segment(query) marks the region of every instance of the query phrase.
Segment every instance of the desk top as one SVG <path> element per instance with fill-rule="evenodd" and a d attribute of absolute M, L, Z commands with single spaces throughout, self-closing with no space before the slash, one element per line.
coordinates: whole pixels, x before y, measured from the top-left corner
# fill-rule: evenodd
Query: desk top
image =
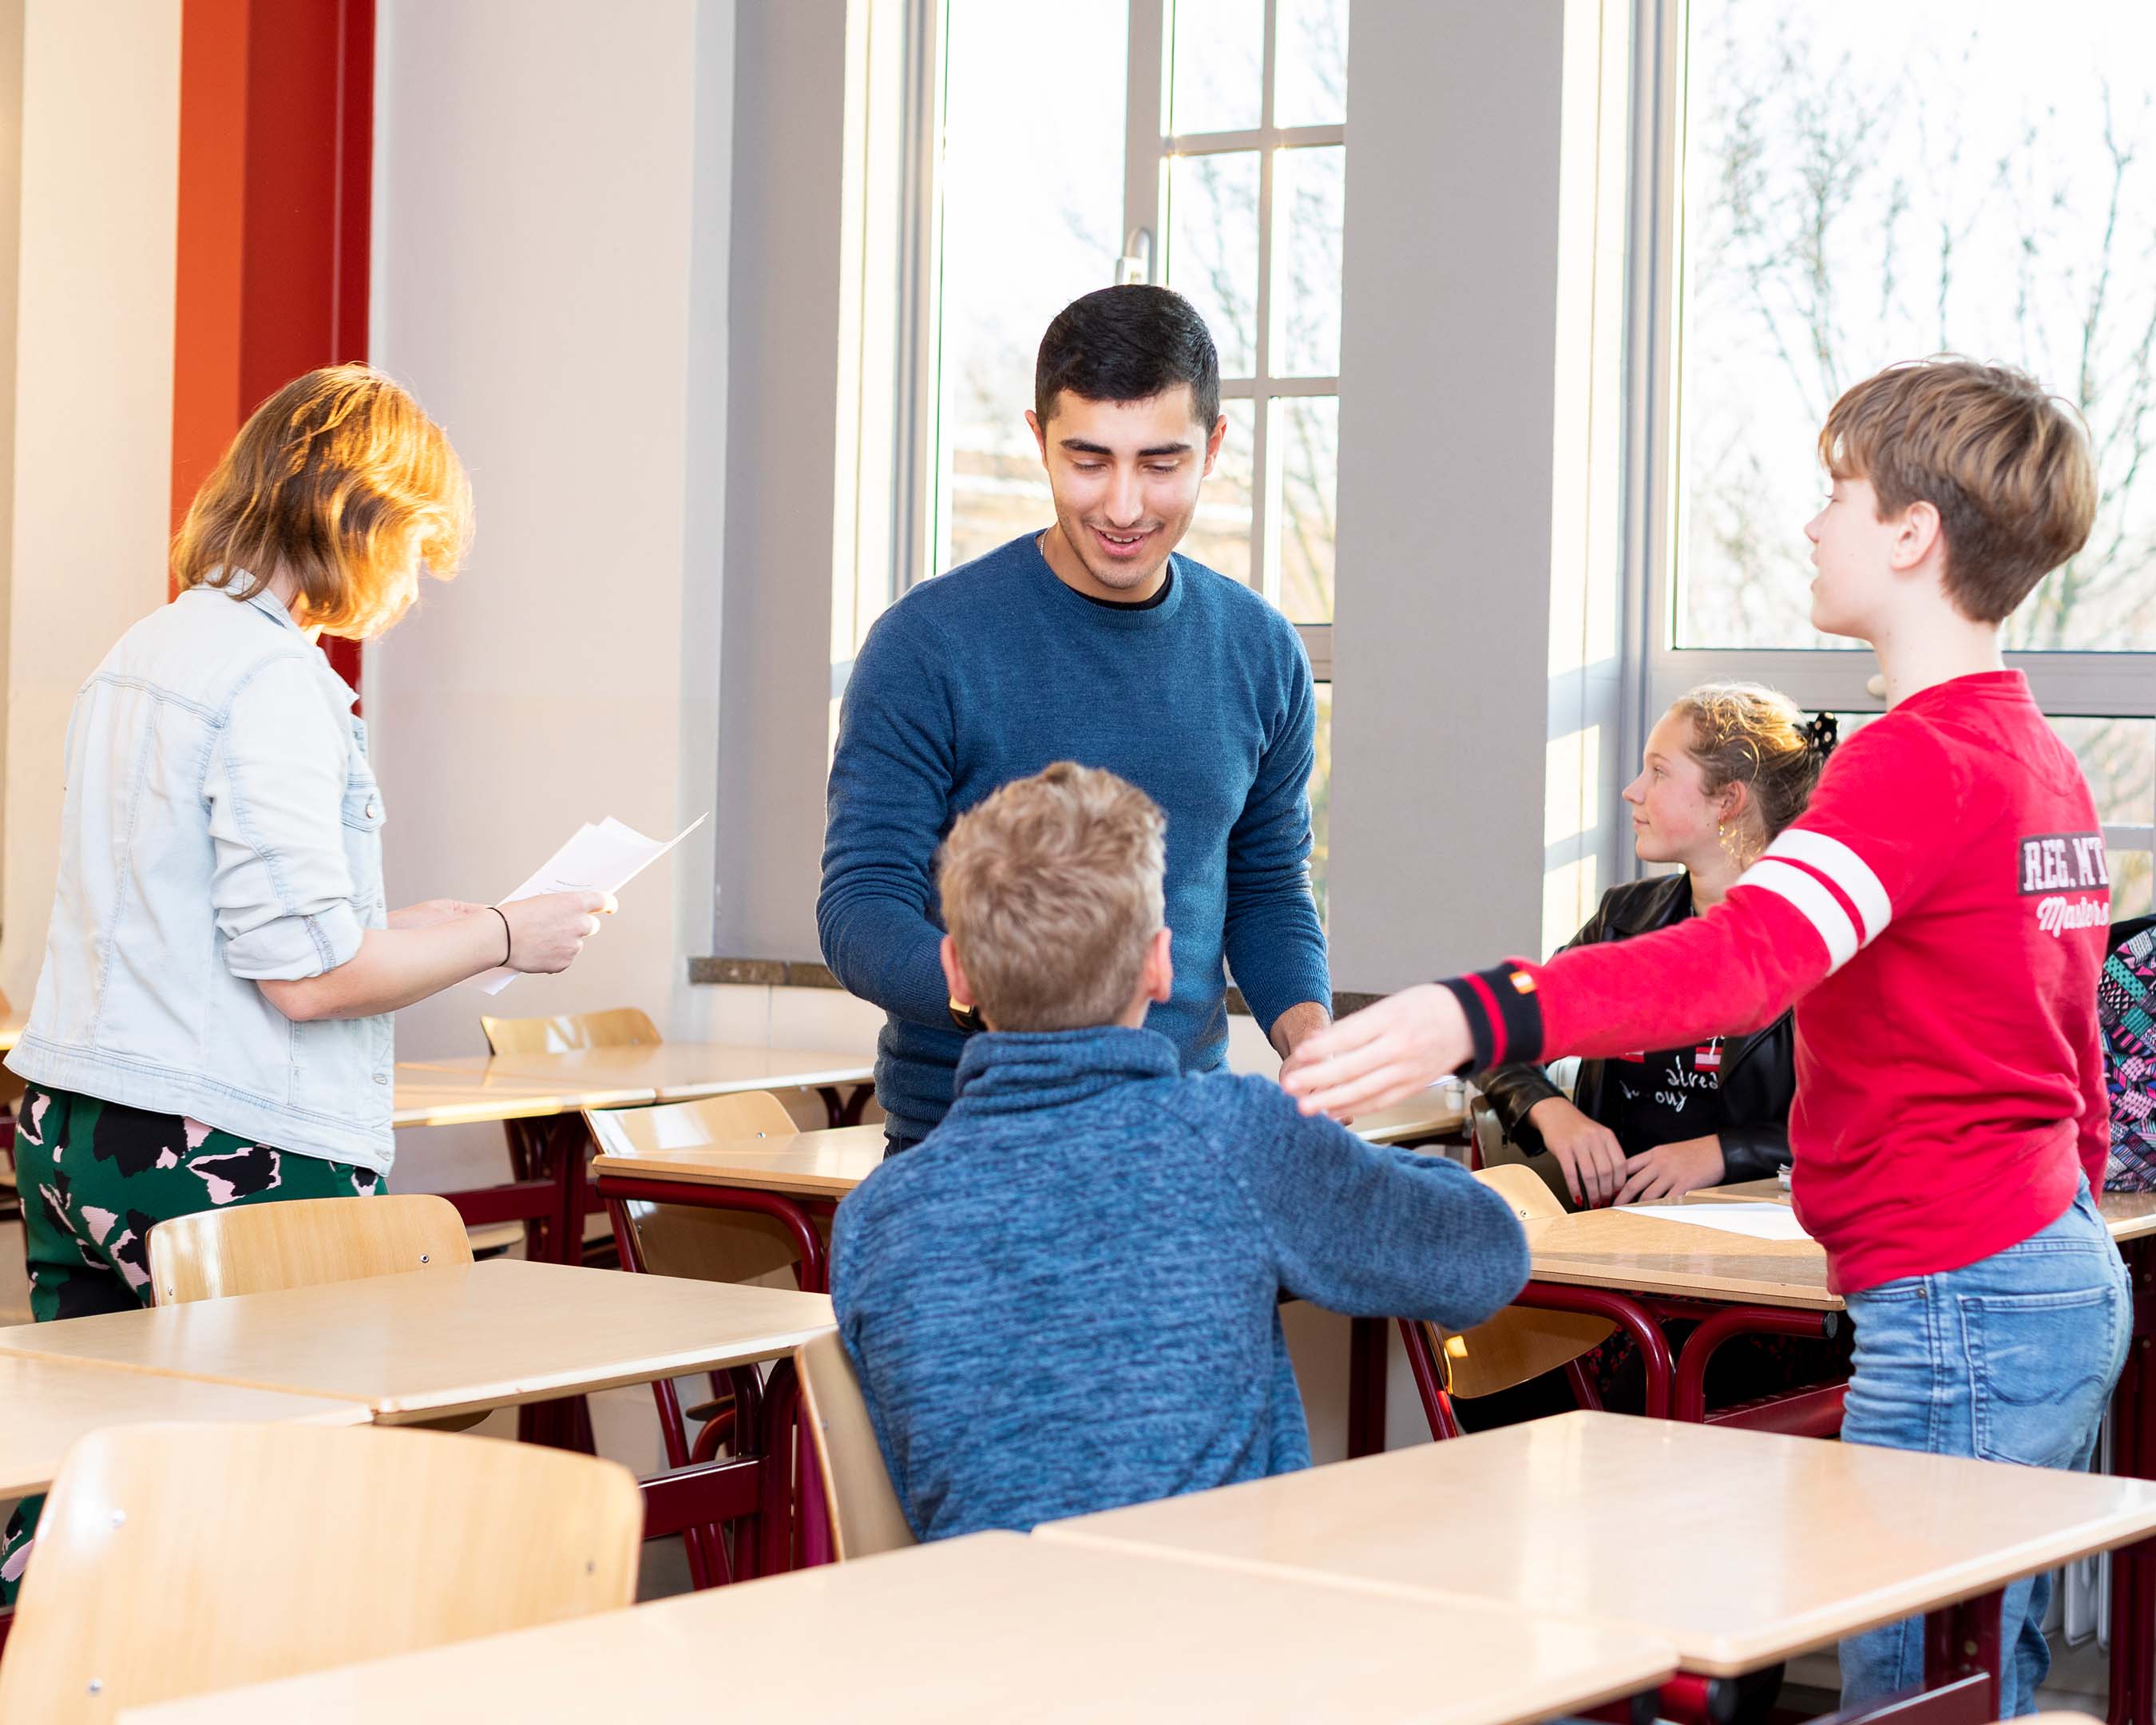
<path fill-rule="evenodd" d="M 380 1424 L 410 1423 L 777 1358 L 833 1325 L 828 1297 L 778 1289 L 504 1260 L 0 1329 L 0 1353 L 361 1402 Z"/>
<path fill-rule="evenodd" d="M 186 1379 L 150 1378 L 68 1361 L 0 1356 L 0 1498 L 23 1496 L 49 1486 L 66 1452 L 77 1440 L 94 1430 L 114 1425 L 156 1421 L 245 1421 L 341 1425 L 367 1423 L 367 1409 L 356 1403 L 284 1394 Z"/>
<path fill-rule="evenodd" d="M 1427 1136 L 1455 1137 L 1466 1133 L 1468 1117 L 1460 1090 L 1450 1086 L 1446 1091 L 1435 1091 L 1392 1107 L 1358 1117 L 1349 1128 L 1367 1141 L 1384 1145 Z"/>
<path fill-rule="evenodd" d="M 882 1163 L 886 1150 L 885 1127 L 878 1123 L 783 1136 L 622 1153 L 609 1150 L 594 1158 L 596 1175 L 627 1175 L 824 1198 L 843 1198 Z"/>
<path fill-rule="evenodd" d="M 1620 1210 L 1598 1209 L 1526 1223 L 1532 1257 L 1532 1275 L 1538 1281 L 1609 1288 L 1666 1296 L 1691 1297 L 1815 1310 L 1839 1310 L 1843 1302 L 1827 1291 L 1825 1254 L 1815 1242 L 1764 1240 Z"/>
<path fill-rule="evenodd" d="M 593 1163 L 595 1173 L 634 1176 L 824 1198 L 844 1198 L 885 1159 L 885 1128 L 880 1123 L 713 1144 L 635 1152 L 604 1150 Z M 1356 1122 L 1354 1130 L 1373 1142 L 1383 1143 L 1464 1126 L 1465 1114 L 1439 1101 L 1404 1105 Z"/>
<path fill-rule="evenodd" d="M 1415 1602 L 1241 1569 L 1207 1569 L 1132 1553 L 990 1532 L 245 1689 L 124 1712 L 125 1725 L 241 1725 L 503 1717 L 654 1717 L 709 1709 L 718 1663 L 728 1712 L 745 1717 L 797 1714 L 912 1722 L 1250 1719 L 1425 1720 L 1448 1725 L 1504 1725 L 1575 1711 L 1655 1685 L 1674 1669 L 1673 1652 L 1649 1638 L 1456 1598 Z"/>
<path fill-rule="evenodd" d="M 639 1101 L 668 1102 L 754 1090 L 863 1083 L 873 1077 L 873 1056 L 723 1045 L 666 1043 L 651 1045 L 586 1049 L 563 1052 L 440 1059 L 406 1063 L 403 1073 L 538 1083 L 577 1096 L 571 1106 L 608 1105 L 584 1100 L 588 1091 L 625 1090 L 644 1092 Z"/>
<path fill-rule="evenodd" d="M 1582 1412 L 1051 1525 L 1035 1537 L 1109 1543 L 1219 1563 L 1330 1577 L 1416 1597 L 1433 1584 L 1496 1602 L 1578 1617 L 1670 1640 L 1687 1670 L 1733 1676 L 1898 1618 L 1977 1595 L 2016 1579 L 2156 1532 L 2156 1483 L 2003 1465 L 1749 1431 Z"/>
<path fill-rule="evenodd" d="M 2105 1193 L 2100 1195 L 2097 1206 L 2115 1241 L 2126 1241 L 2156 1233 L 2156 1193 Z M 1698 1189 L 1683 1195 L 1686 1203 L 1789 1202 L 1789 1194 L 1775 1178 L 1768 1178 Z"/>
<path fill-rule="evenodd" d="M 447 1071 L 420 1065 L 401 1063 L 396 1067 L 393 1124 L 399 1127 L 439 1126 L 558 1116 L 582 1109 L 646 1106 L 657 1100 L 649 1086 L 609 1085 L 594 1081 L 578 1085 L 509 1074 L 480 1071 Z"/>

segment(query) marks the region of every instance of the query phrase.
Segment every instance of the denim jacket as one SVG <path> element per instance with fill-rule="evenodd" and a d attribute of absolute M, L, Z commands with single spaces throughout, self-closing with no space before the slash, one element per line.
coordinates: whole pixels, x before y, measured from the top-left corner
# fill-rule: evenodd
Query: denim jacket
<path fill-rule="evenodd" d="M 35 1002 L 10 1068 L 28 1081 L 153 1111 L 179 1115 L 275 1147 L 388 1173 L 392 1160 L 393 1024 L 388 1016 L 300 1024 L 285 1019 L 256 985 L 259 979 L 311 978 L 353 958 L 367 929 L 386 926 L 380 834 L 385 812 L 351 691 L 276 600 L 198 586 L 130 629 L 78 693 L 69 725 L 57 888 Z"/>

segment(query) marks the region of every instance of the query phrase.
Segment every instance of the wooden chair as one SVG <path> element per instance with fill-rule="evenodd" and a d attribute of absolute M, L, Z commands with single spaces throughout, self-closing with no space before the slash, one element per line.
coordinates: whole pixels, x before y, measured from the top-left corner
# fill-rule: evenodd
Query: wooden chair
<path fill-rule="evenodd" d="M 274 1202 L 203 1211 L 158 1222 L 149 1233 L 149 1254 L 154 1302 L 160 1306 L 469 1263 L 473 1256 L 465 1227 L 452 1204 L 436 1194 L 389 1194 Z"/>
<path fill-rule="evenodd" d="M 434 1194 L 388 1194 L 272 1202 L 201 1212 L 158 1222 L 151 1230 L 148 1244 L 153 1304 L 162 1306 L 473 1262 L 465 1226 L 449 1201 Z M 446 1433 L 465 1430 L 485 1419 L 482 1410 L 420 1423 Z"/>
<path fill-rule="evenodd" d="M 591 1013 L 536 1018 L 513 1019 L 481 1015 L 480 1024 L 492 1055 L 566 1052 L 590 1048 L 660 1045 L 664 1040 L 648 1014 L 636 1008 L 619 1008 Z"/>
<path fill-rule="evenodd" d="M 49 1725 L 91 1725 L 131 1707 L 628 1606 L 635 1596 L 643 1503 L 634 1477 L 619 1464 L 550 1449 L 386 1428 L 148 1424 L 107 1428 L 81 1439 L 67 1455 L 45 1506 L 0 1676 L 0 1717 Z"/>
<path fill-rule="evenodd" d="M 1465 1332 L 1452 1332 L 1436 1324 L 1402 1321 L 1400 1327 L 1434 1436 L 1440 1439 L 1460 1435 L 1450 1400 L 1488 1395 L 1559 1369 L 1567 1370 L 1575 1397 L 1585 1406 L 1599 1405 L 1580 1361 L 1616 1330 L 1612 1320 L 1585 1314 L 1545 1311 L 1515 1306 Z M 1474 1176 L 1504 1197 L 1523 1223 L 1564 1214 L 1564 1209 L 1535 1172 L 1512 1163 L 1477 1170 Z"/>
<path fill-rule="evenodd" d="M 516 1019 L 481 1015 L 480 1025 L 490 1054 L 497 1055 L 569 1052 L 584 1049 L 660 1045 L 665 1040 L 649 1015 L 639 1008 L 617 1008 L 591 1013 Z M 557 1158 L 585 1153 L 589 1143 L 572 1142 L 562 1119 L 505 1122 L 513 1177 L 519 1181 L 534 1178 Z M 612 1240 L 603 1231 L 563 1243 L 565 1260 L 606 1265 L 613 1262 Z M 572 1233 L 584 1228 L 604 1207 L 587 1192 L 583 1216 L 569 1221 Z M 538 1243 L 527 1235 L 527 1254 L 538 1255 Z"/>
<path fill-rule="evenodd" d="M 832 1555 L 839 1561 L 875 1555 L 916 1543 L 891 1482 L 860 1387 L 837 1332 L 833 1330 L 797 1348 L 794 1355 L 803 1402 L 821 1474 L 830 1528 Z"/>

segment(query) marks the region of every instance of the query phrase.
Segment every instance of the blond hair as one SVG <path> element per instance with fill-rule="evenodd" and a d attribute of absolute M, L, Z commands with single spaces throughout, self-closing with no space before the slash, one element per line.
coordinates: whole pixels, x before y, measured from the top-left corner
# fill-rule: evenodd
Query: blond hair
<path fill-rule="evenodd" d="M 301 621 L 350 638 L 367 638 L 392 626 L 415 598 L 419 566 L 439 579 L 455 573 L 470 533 L 471 503 L 465 473 L 446 435 L 401 386 L 368 367 L 353 364 L 321 368 L 285 386 L 254 411 L 196 495 L 172 547 L 172 571 L 182 587 L 212 586 L 244 599 L 264 589 L 281 565 L 298 581 Z"/>
<path fill-rule="evenodd" d="M 1673 702 L 1670 715 L 1689 722 L 1691 753 L 1703 768 L 1703 792 L 1711 799 L 1733 783 L 1748 786 L 1749 805 L 1763 829 L 1763 843 L 1772 839 L 1804 811 L 1837 733 L 1830 718 L 1807 724 L 1796 705 L 1779 691 L 1758 683 L 1729 680 L 1702 684 Z"/>
<path fill-rule="evenodd" d="M 940 853 L 939 878 L 944 919 L 983 1021 L 999 1032 L 1042 1032 L 1111 1024 L 1127 1009 L 1138 988 L 1148 942 L 1164 925 L 1165 816 L 1147 795 L 1109 772 L 1061 761 L 1032 777 L 1007 783 L 956 822 Z"/>
<path fill-rule="evenodd" d="M 2018 370 L 1943 355 L 1892 366 L 1845 393 L 1834 406 L 1818 439 L 1821 460 L 1834 478 L 1867 480 L 1875 490 L 1881 520 L 1921 500 L 1938 509 L 1946 548 L 1944 588 L 1951 603 L 1972 621 L 2003 623 L 2045 576 L 2081 550 L 2092 526 L 2097 501 L 2097 476 L 2086 428 L 2076 409 Z"/>

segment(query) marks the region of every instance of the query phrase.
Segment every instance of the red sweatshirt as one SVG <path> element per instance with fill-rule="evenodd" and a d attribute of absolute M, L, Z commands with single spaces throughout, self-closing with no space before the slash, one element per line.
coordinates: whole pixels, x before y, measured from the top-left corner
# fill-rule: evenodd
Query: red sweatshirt
<path fill-rule="evenodd" d="M 1831 1286 L 1842 1293 L 1972 1264 L 2041 1231 L 2071 1204 L 2082 1173 L 2100 1191 L 2107 1147 L 2107 1108 L 2097 1018 L 2097 984 L 2110 919 L 2107 871 L 2097 815 L 2075 758 L 2044 720 L 2019 671 L 1966 675 L 1917 693 L 1852 737 L 1832 757 L 1809 808 L 1706 916 L 1631 940 L 1573 949 L 1543 965 L 1521 960 L 1445 984 L 1461 999 L 1476 1036 L 1476 1065 L 1679 1045 L 1763 1027 L 1795 1002 L 1797 1093 L 1789 1127 L 1797 1214 L 1828 1252 Z"/>

